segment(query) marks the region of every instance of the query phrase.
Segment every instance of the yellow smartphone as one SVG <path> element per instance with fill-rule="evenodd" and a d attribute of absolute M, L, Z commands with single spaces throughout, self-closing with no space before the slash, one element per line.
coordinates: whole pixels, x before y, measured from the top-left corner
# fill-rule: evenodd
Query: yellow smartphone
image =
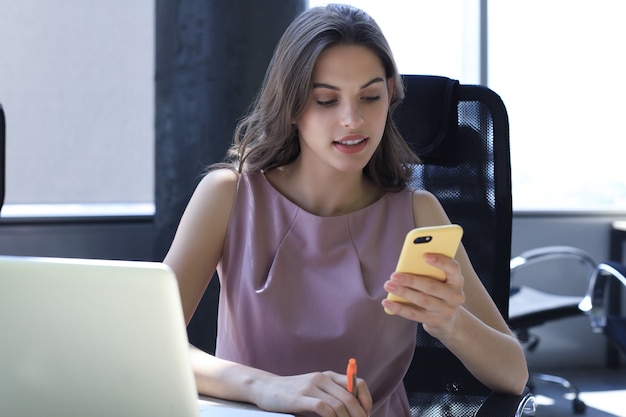
<path fill-rule="evenodd" d="M 454 258 L 458 249 L 463 233 L 463 229 L 456 224 L 416 228 L 407 233 L 398 261 L 396 268 L 396 272 L 404 272 L 428 276 L 440 280 L 445 280 L 445 273 L 440 269 L 426 263 L 424 259 L 424 254 L 429 253 L 436 253 L 445 255 L 451 258 Z M 399 302 L 409 302 L 400 297 L 387 293 L 387 299 Z M 394 314 L 386 309 L 387 314 Z"/>

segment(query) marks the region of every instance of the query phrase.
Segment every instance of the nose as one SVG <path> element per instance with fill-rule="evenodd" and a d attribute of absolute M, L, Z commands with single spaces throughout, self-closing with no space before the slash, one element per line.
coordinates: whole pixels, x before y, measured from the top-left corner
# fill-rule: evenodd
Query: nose
<path fill-rule="evenodd" d="M 362 113 L 359 107 L 358 103 L 347 99 L 342 107 L 341 121 L 343 126 L 350 128 L 357 128 L 363 124 L 364 120 Z"/>

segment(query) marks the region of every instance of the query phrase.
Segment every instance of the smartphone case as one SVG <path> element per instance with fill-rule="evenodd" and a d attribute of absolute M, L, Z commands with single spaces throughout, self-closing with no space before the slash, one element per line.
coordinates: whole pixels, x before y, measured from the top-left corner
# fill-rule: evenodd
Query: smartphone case
<path fill-rule="evenodd" d="M 462 228 L 457 224 L 418 228 L 412 230 L 408 232 L 396 267 L 396 272 L 405 272 L 429 276 L 441 280 L 446 279 L 443 271 L 426 263 L 423 258 L 425 253 L 434 253 L 443 254 L 449 257 L 453 258 L 456 254 L 463 232 Z"/>
<path fill-rule="evenodd" d="M 456 255 L 463 233 L 461 226 L 455 224 L 447 225 L 417 228 L 412 230 L 407 233 L 398 261 L 396 268 L 396 272 L 404 272 L 433 277 L 434 279 L 445 280 L 445 273 L 440 269 L 426 263 L 424 259 L 424 254 L 429 253 L 434 253 L 443 254 L 452 258 Z M 389 293 L 386 298 L 394 301 L 407 302 L 404 299 Z M 393 314 L 389 310 L 385 309 L 388 314 Z"/>

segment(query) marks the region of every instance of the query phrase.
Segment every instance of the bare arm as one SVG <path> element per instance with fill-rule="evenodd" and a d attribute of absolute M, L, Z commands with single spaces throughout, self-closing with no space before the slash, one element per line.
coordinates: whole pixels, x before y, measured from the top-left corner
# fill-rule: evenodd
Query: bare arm
<path fill-rule="evenodd" d="M 387 290 L 410 301 L 414 304 L 403 304 L 384 301 L 384 305 L 393 312 L 406 318 L 423 323 L 425 330 L 438 339 L 453 353 L 459 358 L 473 375 L 490 388 L 498 391 L 519 394 L 523 391 L 528 378 L 528 372 L 523 350 L 496 307 L 474 270 L 464 248 L 461 246 L 454 261 L 444 256 L 432 256 L 426 261 L 445 271 L 447 278 L 445 282 L 441 283 L 429 278 L 408 274 L 394 273 L 385 286 Z M 417 191 L 414 196 L 414 217 L 416 226 L 426 226 L 450 223 L 443 209 L 434 196 L 427 192 Z"/>
<path fill-rule="evenodd" d="M 172 244 L 164 260 L 174 271 L 178 280 L 186 323 L 190 321 L 205 290 L 217 266 L 221 254 L 235 194 L 237 183 L 237 174 L 228 170 L 217 170 L 210 173 L 204 177 L 197 187 L 185 210 L 180 222 Z"/>
<path fill-rule="evenodd" d="M 322 416 L 349 415 L 363 417 L 371 410 L 372 402 L 368 387 L 362 379 L 358 381 L 358 399 L 346 390 L 346 376 L 329 371 L 286 377 L 280 377 L 267 372 L 218 358 L 192 346 L 190 346 L 191 361 L 199 393 L 210 396 L 236 401 L 249 402 L 267 410 L 300 414 L 312 411 Z M 179 286 L 185 319 L 188 325 L 215 271 L 221 255 L 236 191 L 238 174 L 228 170 L 217 170 L 206 175 L 196 189 L 182 217 L 171 247 L 164 260 L 175 272 Z"/>

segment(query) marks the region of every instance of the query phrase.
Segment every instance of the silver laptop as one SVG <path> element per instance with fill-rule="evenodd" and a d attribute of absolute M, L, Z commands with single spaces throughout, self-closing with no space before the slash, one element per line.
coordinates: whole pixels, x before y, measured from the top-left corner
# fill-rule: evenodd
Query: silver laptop
<path fill-rule="evenodd" d="M 189 363 L 187 338 L 175 276 L 165 265 L 158 263 L 21 257 L 0 257 L 0 417 L 107 416 L 194 417 L 199 415 L 197 391 Z"/>
<path fill-rule="evenodd" d="M 199 400 L 189 361 L 187 338 L 177 284 L 173 273 L 166 265 L 159 263 L 122 261 L 0 256 L 0 417 L 96 417 L 105 416 L 160 417 L 237 416 L 278 415 L 254 410 L 237 409 L 227 405 Z"/>

